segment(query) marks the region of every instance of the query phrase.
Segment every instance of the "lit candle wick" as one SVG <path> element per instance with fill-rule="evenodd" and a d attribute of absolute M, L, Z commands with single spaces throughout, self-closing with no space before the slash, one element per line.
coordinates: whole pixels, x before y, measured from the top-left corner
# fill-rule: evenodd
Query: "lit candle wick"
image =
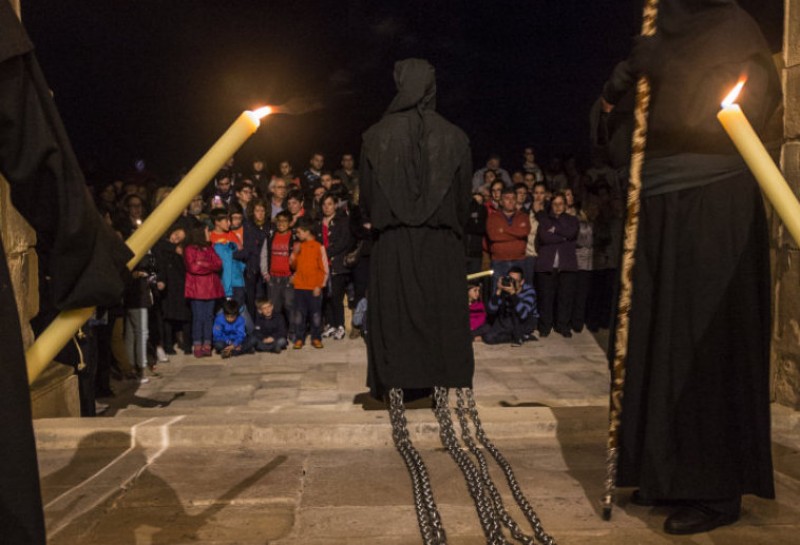
<path fill-rule="evenodd" d="M 735 103 L 746 81 L 743 77 L 721 103 L 721 107 L 725 108 L 729 107 Z"/>

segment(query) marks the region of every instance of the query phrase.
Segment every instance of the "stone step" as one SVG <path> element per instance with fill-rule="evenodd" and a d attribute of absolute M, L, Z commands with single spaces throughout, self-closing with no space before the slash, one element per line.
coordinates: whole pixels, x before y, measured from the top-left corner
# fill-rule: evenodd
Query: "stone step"
<path fill-rule="evenodd" d="M 284 409 L 272 413 L 239 411 L 231 414 L 194 414 L 83 419 L 77 418 L 36 420 L 34 424 L 38 450 L 92 448 L 110 448 L 139 445 L 145 448 L 184 447 L 226 447 L 231 448 L 268 447 L 290 449 L 382 448 L 393 446 L 388 412 L 359 410 L 337 411 L 298 407 Z M 606 434 L 607 408 L 602 406 L 584 407 L 493 407 L 480 409 L 480 418 L 489 437 L 496 441 L 515 441 L 548 437 L 563 440 L 584 440 L 587 436 L 595 438 Z M 408 427 L 413 442 L 422 447 L 440 446 L 439 428 L 431 409 L 407 410 Z"/>

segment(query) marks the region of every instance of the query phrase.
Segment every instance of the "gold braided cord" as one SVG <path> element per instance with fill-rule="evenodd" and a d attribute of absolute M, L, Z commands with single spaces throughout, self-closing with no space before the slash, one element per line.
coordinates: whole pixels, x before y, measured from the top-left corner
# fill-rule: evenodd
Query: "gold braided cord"
<path fill-rule="evenodd" d="M 610 397 L 606 492 L 603 501 L 606 510 L 605 517 L 610 519 L 610 510 L 613 499 L 616 477 L 619 429 L 621 418 L 630 323 L 630 313 L 633 289 L 632 273 L 634 268 L 640 212 L 641 174 L 647 139 L 649 106 L 651 95 L 650 83 L 646 77 L 640 77 L 637 84 L 636 104 L 634 112 L 635 126 L 632 141 L 632 155 L 627 200 L 627 212 L 624 233 L 623 251 L 620 278 L 620 288 L 617 317 Z M 658 0 L 646 0 L 643 16 L 642 36 L 653 36 L 656 31 L 656 20 L 658 12 Z"/>

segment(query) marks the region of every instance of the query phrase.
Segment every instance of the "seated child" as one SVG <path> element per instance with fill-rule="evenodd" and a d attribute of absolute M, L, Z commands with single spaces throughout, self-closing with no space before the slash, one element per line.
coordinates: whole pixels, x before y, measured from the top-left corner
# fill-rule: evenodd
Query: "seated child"
<path fill-rule="evenodd" d="M 255 324 L 254 337 L 257 351 L 279 353 L 288 346 L 287 336 L 287 329 L 282 315 L 278 313 L 274 312 L 274 304 L 268 299 L 262 299 L 256 302 L 256 307 L 258 311 Z"/>
<path fill-rule="evenodd" d="M 471 334 L 474 342 L 482 341 L 482 336 L 491 328 L 487 322 L 487 314 L 485 306 L 481 298 L 481 288 L 479 283 L 471 283 L 468 287 L 468 296 Z"/>
<path fill-rule="evenodd" d="M 247 335 L 244 317 L 240 313 L 240 306 L 238 302 L 228 298 L 222 305 L 222 312 L 216 316 L 213 327 L 213 341 L 214 347 L 223 359 L 240 355 L 244 353 L 252 352 L 253 345 L 252 341 Z"/>

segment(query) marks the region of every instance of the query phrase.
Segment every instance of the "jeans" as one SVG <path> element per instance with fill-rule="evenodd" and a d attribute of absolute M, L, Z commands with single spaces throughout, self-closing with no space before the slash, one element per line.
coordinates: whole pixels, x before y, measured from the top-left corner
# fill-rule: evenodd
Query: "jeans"
<path fill-rule="evenodd" d="M 125 332 L 124 336 L 128 357 L 131 364 L 143 370 L 147 365 L 148 318 L 148 309 L 144 308 L 126 309 L 125 326 Z"/>
<path fill-rule="evenodd" d="M 232 350 L 231 355 L 236 356 L 246 353 L 248 353 L 256 346 L 256 342 L 251 336 L 246 336 L 243 342 L 239 347 Z M 226 347 L 231 345 L 230 343 L 223 341 L 217 341 L 212 344 L 214 348 L 217 352 L 221 353 Z"/>
<path fill-rule="evenodd" d="M 283 313 L 287 323 L 289 324 L 289 334 L 294 333 L 294 321 L 293 317 L 294 303 L 294 289 L 290 282 L 290 277 L 283 277 L 271 276 L 268 285 L 269 293 L 269 297 L 273 304 L 275 313 L 279 314 Z"/>
<path fill-rule="evenodd" d="M 256 350 L 260 352 L 270 352 L 279 353 L 288 346 L 287 338 L 279 337 L 270 342 L 265 344 L 262 340 L 257 340 L 256 345 Z"/>
<path fill-rule="evenodd" d="M 210 344 L 212 340 L 214 315 L 213 313 L 215 304 L 215 300 L 209 300 L 191 299 L 192 321 L 192 339 L 194 345 L 206 344 Z"/>
<path fill-rule="evenodd" d="M 304 341 L 306 334 L 306 324 L 310 319 L 311 325 L 311 336 L 312 340 L 320 340 L 322 331 L 322 296 L 314 296 L 313 290 L 305 290 L 295 289 L 295 332 L 297 340 Z"/>

